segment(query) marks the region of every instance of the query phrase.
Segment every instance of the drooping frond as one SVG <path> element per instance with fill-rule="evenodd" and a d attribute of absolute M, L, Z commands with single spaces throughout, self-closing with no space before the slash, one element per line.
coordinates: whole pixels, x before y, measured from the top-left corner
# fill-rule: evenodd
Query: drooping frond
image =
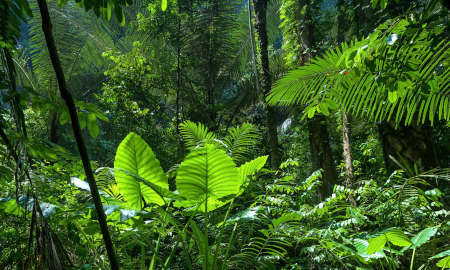
<path fill-rule="evenodd" d="M 343 54 L 342 51 L 348 48 L 347 44 L 344 43 L 341 48 L 332 49 L 326 52 L 324 56 L 313 58 L 310 63 L 288 73 L 281 79 L 275 83 L 267 99 L 270 105 L 277 105 L 307 104 L 315 97 L 324 93 L 324 91 L 332 88 L 337 83 L 337 76 L 344 68 L 340 65 L 336 65 Z"/>
<path fill-rule="evenodd" d="M 340 48 L 331 49 L 323 56 L 312 59 L 311 63 L 289 73 L 275 84 L 268 98 L 269 103 L 273 105 L 307 104 L 312 115 L 316 111 L 326 113 L 333 103 L 337 103 L 347 112 L 377 121 L 395 119 L 396 123 L 411 124 L 413 120 L 423 124 L 427 120 L 433 123 L 435 119 L 448 121 L 450 117 L 450 92 L 449 55 L 450 41 L 445 37 L 446 27 L 441 24 L 423 24 L 419 21 L 411 21 L 407 18 L 397 18 L 379 26 L 376 31 L 367 38 L 348 45 L 344 43 Z"/>
<path fill-rule="evenodd" d="M 25 21 L 26 18 L 32 16 L 32 13 L 28 3 L 26 0 L 3 0 L 0 4 L 0 17 L 2 18 L 2 22 L 0 25 L 0 47 L 9 47 L 8 49 L 14 48 L 17 41 L 20 37 L 20 26 L 22 21 Z"/>
<path fill-rule="evenodd" d="M 87 15 L 81 8 L 70 2 L 63 8 L 59 7 L 56 3 L 49 3 L 49 11 L 52 16 L 52 20 L 54 31 L 54 37 L 58 46 L 58 50 L 67 80 L 75 94 L 82 88 L 84 89 L 87 71 L 91 74 L 103 75 L 101 68 L 106 62 L 101 53 L 114 46 L 112 38 L 105 23 L 100 19 Z M 51 97 L 56 92 L 57 84 L 46 46 L 38 10 L 36 4 L 32 3 L 33 12 L 36 14 L 30 21 L 29 28 L 25 31 L 29 37 L 30 43 L 25 45 L 25 50 L 31 61 L 33 73 L 39 85 L 40 90 L 49 93 Z"/>

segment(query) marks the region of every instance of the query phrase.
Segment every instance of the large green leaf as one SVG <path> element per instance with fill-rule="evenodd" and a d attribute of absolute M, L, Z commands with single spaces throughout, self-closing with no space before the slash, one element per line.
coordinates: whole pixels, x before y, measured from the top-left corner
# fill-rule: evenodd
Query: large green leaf
<path fill-rule="evenodd" d="M 268 158 L 268 156 L 261 156 L 251 161 L 247 162 L 239 167 L 238 168 L 239 174 L 240 184 L 243 185 L 247 179 L 247 177 L 251 176 L 260 170 L 265 164 Z"/>
<path fill-rule="evenodd" d="M 443 269 L 450 268 L 450 256 L 448 256 L 444 258 L 439 261 L 437 261 L 439 262 L 435 265 L 442 268 Z"/>
<path fill-rule="evenodd" d="M 124 172 L 129 175 L 134 177 L 136 181 L 137 181 L 149 187 L 161 197 L 163 198 L 175 200 L 185 200 L 185 198 L 176 194 L 168 189 L 162 187 L 136 175 L 126 171 L 121 170 Z"/>
<path fill-rule="evenodd" d="M 388 240 L 394 245 L 403 247 L 412 245 L 411 244 L 411 242 L 409 239 L 401 230 L 394 228 L 386 232 L 385 234 Z"/>
<path fill-rule="evenodd" d="M 240 180 L 237 168 L 230 157 L 223 151 L 216 148 L 215 146 L 207 144 L 203 147 L 197 148 L 190 153 L 181 164 L 178 170 L 176 180 L 176 185 L 180 195 L 184 197 L 189 201 L 196 201 L 200 203 L 204 202 L 207 197 L 208 201 L 215 200 L 230 195 L 238 193 L 240 185 Z M 201 212 L 205 210 L 202 206 Z"/>
<path fill-rule="evenodd" d="M 425 243 L 432 237 L 436 234 L 437 230 L 437 228 L 435 227 L 430 227 L 421 231 L 411 239 L 411 241 L 413 245 L 414 248 L 418 248 L 419 247 Z"/>
<path fill-rule="evenodd" d="M 162 12 L 163 10 L 164 12 L 167 8 L 167 4 L 168 6 L 167 0 L 162 0 L 161 5 Z"/>
<path fill-rule="evenodd" d="M 21 207 L 20 206 L 15 199 L 11 198 L 0 198 L 0 210 L 4 211 L 5 213 L 19 216 L 24 214 L 25 213 L 25 209 Z"/>
<path fill-rule="evenodd" d="M 242 194 L 245 190 L 249 183 L 249 177 L 253 175 L 264 167 L 265 163 L 267 162 L 268 156 L 261 156 L 251 161 L 245 163 L 238 167 L 240 185 L 240 189 L 237 195 L 238 196 Z"/>
<path fill-rule="evenodd" d="M 445 251 L 444 251 L 437 254 L 429 258 L 430 259 L 434 259 L 441 258 L 445 256 L 450 256 L 450 249 Z"/>
<path fill-rule="evenodd" d="M 147 203 L 154 203 L 159 205 L 163 205 L 164 201 L 162 197 L 150 187 L 139 181 L 132 175 L 135 175 L 165 189 L 168 189 L 168 180 L 159 163 L 151 149 L 143 139 L 136 134 L 132 132 L 121 142 L 117 150 L 114 163 L 116 181 L 121 193 L 131 208 L 141 210 L 143 203 L 142 198 Z"/>
<path fill-rule="evenodd" d="M 381 251 L 384 247 L 386 243 L 387 240 L 385 235 L 384 234 L 372 239 L 369 239 L 369 244 L 366 250 L 366 253 L 370 255 L 370 254 L 374 254 L 376 252 Z"/>
<path fill-rule="evenodd" d="M 90 135 L 94 138 L 96 138 L 99 134 L 100 130 L 97 123 L 97 118 L 95 114 L 91 113 L 88 116 L 87 121 L 88 119 L 87 124 Z"/>
<path fill-rule="evenodd" d="M 360 254 L 360 255 L 365 253 L 369 245 L 368 241 L 361 239 L 354 239 L 354 243 L 353 244 L 356 249 L 358 254 Z"/>

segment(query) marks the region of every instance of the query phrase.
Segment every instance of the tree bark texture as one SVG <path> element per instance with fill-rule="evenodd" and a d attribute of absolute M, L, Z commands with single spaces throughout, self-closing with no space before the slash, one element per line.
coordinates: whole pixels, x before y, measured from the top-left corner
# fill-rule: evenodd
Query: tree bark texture
<path fill-rule="evenodd" d="M 49 116 L 49 131 L 48 138 L 50 142 L 57 144 L 58 142 L 58 123 L 59 117 L 57 112 L 51 112 Z"/>
<path fill-rule="evenodd" d="M 177 47 L 177 78 L 176 101 L 176 131 L 178 142 L 178 161 L 182 161 L 184 157 L 184 145 L 180 131 L 181 117 L 180 110 L 181 96 L 180 98 L 181 92 L 181 81 L 182 77 L 181 68 L 181 45 L 180 41 L 181 29 L 181 20 L 182 19 L 178 18 L 178 24 Z M 180 9 L 178 5 L 178 13 Z"/>
<path fill-rule="evenodd" d="M 271 107 L 265 102 L 265 98 L 269 93 L 271 89 L 271 78 L 268 53 L 268 40 L 266 26 L 266 20 L 267 0 L 253 0 L 255 15 L 255 29 L 258 35 L 258 40 L 260 51 L 262 88 L 264 95 L 264 101 L 266 104 L 266 126 L 268 130 L 268 140 L 270 152 L 271 164 L 273 169 L 278 169 L 281 162 L 281 154 L 279 146 L 277 130 L 275 109 Z"/>
<path fill-rule="evenodd" d="M 439 165 L 431 133 L 431 128 L 426 125 L 419 126 L 413 123 L 409 126 L 401 126 L 395 127 L 395 123 L 393 120 L 379 124 L 379 129 L 381 140 L 385 164 L 388 175 L 400 167 L 389 157 L 393 157 L 402 164 L 405 162 L 410 168 L 414 170 L 414 164 L 416 164 L 420 172 L 439 167 Z"/>
<path fill-rule="evenodd" d="M 209 0 L 207 5 L 209 10 L 209 25 L 208 29 L 209 33 L 208 37 L 209 41 L 208 50 L 207 49 L 208 56 L 207 93 L 206 97 L 206 101 L 209 119 L 208 127 L 212 130 L 216 130 L 218 127 L 218 123 L 216 122 L 217 116 L 215 97 L 215 92 L 218 69 L 215 58 L 217 53 L 215 32 L 215 23 L 214 19 L 217 15 L 219 9 L 217 0 Z"/>
<path fill-rule="evenodd" d="M 106 217 L 92 170 L 86 147 L 83 139 L 75 105 L 73 98 L 67 87 L 62 67 L 58 55 L 54 39 L 52 33 L 52 26 L 46 0 L 37 0 L 42 18 L 42 27 L 50 57 L 56 76 L 58 83 L 61 96 L 65 101 L 68 108 L 74 134 L 86 176 L 87 181 L 89 184 L 93 201 L 95 206 L 100 227 L 103 237 L 110 263 L 110 266 L 112 270 L 120 269 L 116 258 L 112 241 L 108 230 Z"/>
<path fill-rule="evenodd" d="M 343 110 L 342 113 L 342 140 L 343 152 L 343 156 L 345 167 L 345 186 L 349 188 L 353 188 L 354 174 L 354 169 L 352 161 L 352 153 L 350 137 L 351 133 L 349 117 L 347 115 Z M 356 206 L 357 203 L 351 194 L 349 194 L 348 199 L 353 206 Z"/>
<path fill-rule="evenodd" d="M 347 187 L 351 187 L 353 183 L 354 173 L 354 168 L 352 162 L 352 152 L 350 138 L 351 131 L 350 130 L 348 117 L 346 113 L 342 111 L 342 136 L 343 152 L 343 156 L 345 167 L 345 184 Z"/>
<path fill-rule="evenodd" d="M 310 147 L 312 164 L 312 169 L 315 171 L 323 168 L 322 179 L 323 183 L 319 191 L 319 195 L 321 200 L 325 199 L 327 197 L 332 193 L 333 187 L 337 182 L 337 173 L 333 158 L 329 140 L 329 135 L 327 127 L 325 121 L 325 116 L 321 115 L 315 115 L 312 119 L 308 119 L 307 123 L 309 134 Z"/>
<path fill-rule="evenodd" d="M 252 10 L 251 1 L 248 1 L 247 9 L 248 9 L 249 32 L 249 37 L 251 42 L 252 56 L 252 66 L 255 78 L 255 83 L 257 92 L 258 91 L 260 91 L 259 78 L 257 70 L 256 48 L 255 41 L 253 24 L 252 19 Z"/>

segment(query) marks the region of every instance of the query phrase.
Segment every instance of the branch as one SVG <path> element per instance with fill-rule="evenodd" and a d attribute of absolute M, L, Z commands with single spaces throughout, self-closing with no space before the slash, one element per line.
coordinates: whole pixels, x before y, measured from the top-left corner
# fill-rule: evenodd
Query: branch
<path fill-rule="evenodd" d="M 67 87 L 63 72 L 52 33 L 52 26 L 46 0 L 37 0 L 42 18 L 42 27 L 45 37 L 49 54 L 57 79 L 61 96 L 64 100 L 68 108 L 72 124 L 72 127 L 83 165 L 87 181 L 89 184 L 92 197 L 96 210 L 99 223 L 110 262 L 111 270 L 118 270 L 119 266 L 115 254 L 114 249 L 108 229 L 106 218 L 98 190 L 92 170 L 86 147 L 83 139 L 73 98 Z"/>

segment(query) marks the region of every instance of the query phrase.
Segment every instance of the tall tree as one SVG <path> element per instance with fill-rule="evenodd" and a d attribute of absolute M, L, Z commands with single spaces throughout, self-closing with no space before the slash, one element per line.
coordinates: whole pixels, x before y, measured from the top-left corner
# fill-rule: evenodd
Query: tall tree
<path fill-rule="evenodd" d="M 317 45 L 317 41 L 320 40 L 322 34 L 317 31 L 318 28 L 314 25 L 316 20 L 313 11 L 317 9 L 318 2 L 310 0 L 294 1 L 287 0 L 283 7 L 282 14 L 285 20 L 283 30 L 285 40 L 284 45 L 287 54 L 285 58 L 288 65 L 292 68 L 302 66 L 309 62 Z M 330 144 L 330 137 L 326 122 L 326 117 L 321 114 L 317 114 L 307 121 L 307 125 L 309 136 L 312 167 L 313 171 L 321 169 L 323 170 L 322 176 L 323 184 L 319 192 L 320 198 L 323 199 L 332 193 L 333 185 L 337 183 L 337 173 Z M 303 91 L 310 91 L 306 89 Z"/>
<path fill-rule="evenodd" d="M 268 45 L 268 40 L 266 26 L 266 20 L 267 0 L 253 0 L 255 15 L 255 27 L 258 38 L 260 53 L 261 72 L 262 88 L 265 97 L 268 95 L 272 87 L 270 70 L 269 66 Z M 276 113 L 274 107 L 268 106 L 266 103 L 266 123 L 268 134 L 268 140 L 270 152 L 271 164 L 273 169 L 277 169 L 281 163 L 281 158 L 282 158 L 279 146 L 276 121 Z"/>
<path fill-rule="evenodd" d="M 345 111 L 342 111 L 342 141 L 343 157 L 345 168 L 345 185 L 349 188 L 352 184 L 354 176 L 354 170 L 352 158 L 352 150 L 350 138 L 351 133 L 349 117 Z M 345 13 L 347 9 L 346 4 L 344 0 L 338 0 L 336 7 L 337 7 L 337 22 L 336 39 L 338 44 L 339 44 L 345 41 L 345 36 L 344 34 L 346 25 L 346 18 Z M 353 22 L 358 21 L 358 17 L 354 16 Z M 355 10 L 355 16 L 358 11 Z"/>
<path fill-rule="evenodd" d="M 351 186 L 353 181 L 354 175 L 354 170 L 352 158 L 352 151 L 350 137 L 351 132 L 350 127 L 350 122 L 347 113 L 343 112 L 342 113 L 342 140 L 343 156 L 345 167 L 345 185 L 349 187 Z"/>
<path fill-rule="evenodd" d="M 322 177 L 322 181 L 323 183 L 319 191 L 320 199 L 323 200 L 332 193 L 333 187 L 337 182 L 337 173 L 330 145 L 329 134 L 326 122 L 326 117 L 323 115 L 315 115 L 312 119 L 308 119 L 307 123 L 309 135 L 312 169 L 315 171 L 321 169 L 323 170 Z"/>
<path fill-rule="evenodd" d="M 437 157 L 432 136 L 432 130 L 429 124 L 418 125 L 416 117 L 411 125 L 396 125 L 395 120 L 380 121 L 378 124 L 379 136 L 383 151 L 383 156 L 386 169 L 388 174 L 399 168 L 399 164 L 405 168 L 411 169 L 411 174 L 415 165 L 419 171 L 429 170 L 433 168 L 439 167 L 439 161 Z M 372 7 L 363 10 L 362 5 L 358 5 L 359 1 L 351 1 L 351 5 L 356 6 L 354 11 L 350 17 L 352 21 L 349 24 L 349 38 L 359 39 L 369 33 L 368 29 L 372 29 L 380 19 L 372 15 L 376 10 Z M 385 6 L 383 14 L 386 18 L 399 16 L 415 4 L 410 1 L 401 1 L 392 6 Z M 367 0 L 366 5 L 371 4 Z"/>

